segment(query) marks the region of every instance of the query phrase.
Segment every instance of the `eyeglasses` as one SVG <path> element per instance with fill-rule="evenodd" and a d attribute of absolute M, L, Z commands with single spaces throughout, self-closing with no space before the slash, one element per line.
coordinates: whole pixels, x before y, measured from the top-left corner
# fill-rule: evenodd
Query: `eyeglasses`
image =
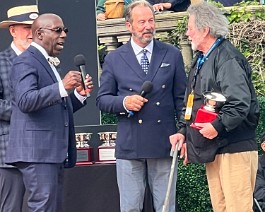
<path fill-rule="evenodd" d="M 65 27 L 61 28 L 63 27 L 58 27 L 56 28 L 51 28 L 53 29 L 47 28 L 39 28 L 41 29 L 45 29 L 53 31 L 59 34 L 61 34 L 63 30 L 66 34 L 67 34 L 69 30 L 67 30 L 69 29 Z"/>

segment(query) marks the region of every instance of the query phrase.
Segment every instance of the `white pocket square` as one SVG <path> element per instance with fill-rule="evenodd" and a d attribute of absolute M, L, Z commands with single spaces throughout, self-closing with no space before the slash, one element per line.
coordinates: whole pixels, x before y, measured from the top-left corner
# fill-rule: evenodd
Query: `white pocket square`
<path fill-rule="evenodd" d="M 167 63 L 162 63 L 160 67 L 162 68 L 163 67 L 167 67 L 171 65 Z"/>

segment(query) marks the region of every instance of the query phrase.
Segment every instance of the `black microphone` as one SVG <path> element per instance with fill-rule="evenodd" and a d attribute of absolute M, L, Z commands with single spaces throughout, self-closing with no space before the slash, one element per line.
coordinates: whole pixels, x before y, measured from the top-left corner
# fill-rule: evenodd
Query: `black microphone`
<path fill-rule="evenodd" d="M 153 87 L 153 83 L 150 81 L 145 81 L 142 86 L 141 89 L 140 93 L 138 94 L 143 97 L 144 97 L 149 93 L 152 91 Z M 134 112 L 133 111 L 129 111 L 128 109 L 127 113 L 128 111 L 128 118 L 134 115 Z"/>
<path fill-rule="evenodd" d="M 86 76 L 85 66 L 86 60 L 84 56 L 85 55 L 79 54 L 75 56 L 74 59 L 74 64 L 78 67 L 80 72 L 81 72 L 82 85 L 84 89 L 87 94 L 88 96 L 89 94 L 90 89 L 86 86 L 84 80 L 85 82 Z"/>
<path fill-rule="evenodd" d="M 153 87 L 153 83 L 150 81 L 145 81 L 142 86 L 141 89 L 141 90 L 139 94 L 140 95 L 143 97 L 144 97 L 149 93 L 152 91 Z"/>

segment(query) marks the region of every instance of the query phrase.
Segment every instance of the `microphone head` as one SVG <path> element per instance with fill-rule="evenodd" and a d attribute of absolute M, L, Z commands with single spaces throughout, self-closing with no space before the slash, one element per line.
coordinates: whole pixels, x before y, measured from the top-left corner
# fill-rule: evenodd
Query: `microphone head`
<path fill-rule="evenodd" d="M 145 81 L 142 86 L 141 88 L 141 92 L 140 95 L 144 97 L 146 94 L 151 92 L 153 88 L 153 83 L 150 81 Z"/>
<path fill-rule="evenodd" d="M 78 67 L 84 65 L 85 65 L 86 61 L 85 57 L 83 56 L 85 55 L 79 54 L 75 56 L 74 59 L 74 64 Z"/>

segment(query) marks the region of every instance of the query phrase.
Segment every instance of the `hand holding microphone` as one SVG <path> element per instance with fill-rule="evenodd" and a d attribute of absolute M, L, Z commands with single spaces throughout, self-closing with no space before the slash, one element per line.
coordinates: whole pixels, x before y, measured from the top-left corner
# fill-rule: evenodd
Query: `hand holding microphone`
<path fill-rule="evenodd" d="M 145 81 L 142 86 L 141 89 L 140 93 L 137 95 L 127 96 L 124 103 L 126 108 L 127 108 L 129 115 L 128 113 L 128 117 L 130 117 L 134 115 L 134 112 L 132 111 L 140 111 L 141 109 L 148 100 L 144 97 L 153 90 L 153 86 L 152 82 L 148 81 Z"/>
<path fill-rule="evenodd" d="M 92 90 L 93 88 L 93 84 L 92 77 L 87 74 L 86 75 L 85 66 L 86 61 L 84 55 L 80 54 L 74 57 L 74 61 L 75 65 L 79 68 L 79 72 L 81 73 L 81 79 L 82 89 L 76 88 L 78 92 L 82 95 L 86 95 L 89 96 L 89 94 Z"/>

